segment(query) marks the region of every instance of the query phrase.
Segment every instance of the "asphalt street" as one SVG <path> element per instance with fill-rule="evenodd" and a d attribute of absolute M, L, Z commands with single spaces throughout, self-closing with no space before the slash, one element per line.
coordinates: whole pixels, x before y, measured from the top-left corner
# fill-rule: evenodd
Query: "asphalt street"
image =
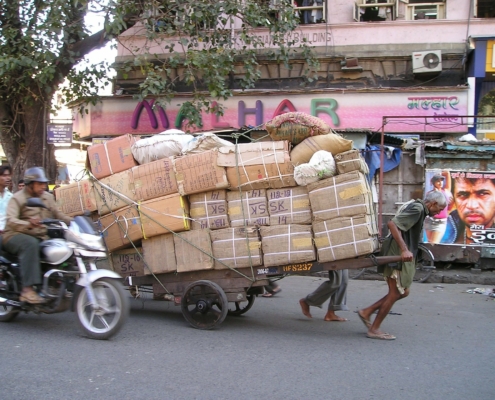
<path fill-rule="evenodd" d="M 120 333 L 109 341 L 95 341 L 83 337 L 79 331 L 74 314 L 41 315 L 23 314 L 13 322 L 0 324 L 1 345 L 0 352 L 1 399 L 230 399 L 450 399 L 492 398 L 495 391 L 494 364 L 495 299 L 479 294 L 466 293 L 467 289 L 480 286 L 471 284 L 414 284 L 409 297 L 397 303 L 383 325 L 384 330 L 397 336 L 396 341 L 381 341 L 366 338 L 364 326 L 353 311 L 370 304 L 386 293 L 384 281 L 351 281 L 348 293 L 348 305 L 351 311 L 338 313 L 350 320 L 346 322 L 323 322 L 325 311 L 312 307 L 313 319 L 303 317 L 297 300 L 317 287 L 324 278 L 306 277 L 288 277 L 281 281 L 282 292 L 274 298 L 257 298 L 251 310 L 241 317 L 229 317 L 216 329 L 209 331 L 195 330 L 185 321 L 178 306 L 166 302 L 131 300 L 131 317 Z"/>

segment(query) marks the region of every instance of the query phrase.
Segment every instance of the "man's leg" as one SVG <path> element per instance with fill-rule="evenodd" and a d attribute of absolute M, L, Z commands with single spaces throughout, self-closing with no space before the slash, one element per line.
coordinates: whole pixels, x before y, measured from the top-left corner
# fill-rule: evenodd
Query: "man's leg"
<path fill-rule="evenodd" d="M 309 294 L 304 298 L 299 301 L 303 314 L 309 318 L 313 318 L 310 312 L 310 306 L 314 306 L 321 307 L 322 304 L 331 297 L 332 294 L 336 292 L 339 288 L 342 282 L 342 271 L 341 270 L 337 271 L 329 271 L 329 280 L 324 282 L 313 292 Z"/>
<path fill-rule="evenodd" d="M 336 321 L 341 322 L 348 320 L 335 314 L 335 311 L 348 311 L 348 308 L 346 304 L 347 291 L 348 281 L 348 270 L 346 269 L 341 271 L 342 273 L 342 279 L 341 284 L 338 289 L 332 293 L 328 307 L 328 311 L 324 318 L 325 321 Z"/>
<path fill-rule="evenodd" d="M 34 293 L 32 286 L 41 283 L 41 276 L 39 256 L 39 240 L 33 236 L 22 234 L 17 234 L 10 239 L 7 243 L 4 243 L 4 248 L 9 252 L 18 256 L 21 272 L 23 289 L 21 295 L 25 297 L 27 296 L 32 299 L 31 303 L 37 303 L 42 302 L 43 299 Z"/>
<path fill-rule="evenodd" d="M 367 332 L 374 335 L 379 335 L 384 334 L 380 329 L 381 324 L 390 311 L 397 300 L 407 297 L 409 293 L 409 289 L 405 289 L 405 293 L 401 294 L 398 289 L 396 279 L 387 277 L 387 282 L 389 289 L 388 294 L 378 301 L 370 306 L 359 311 L 358 312 L 363 321 L 370 321 L 370 318 L 373 313 L 378 310 L 377 315 Z"/>
<path fill-rule="evenodd" d="M 273 297 L 277 292 L 278 294 L 281 290 L 280 286 L 276 283 L 274 279 L 269 279 L 269 284 L 265 286 L 264 285 L 265 293 L 261 296 L 266 297 Z"/>

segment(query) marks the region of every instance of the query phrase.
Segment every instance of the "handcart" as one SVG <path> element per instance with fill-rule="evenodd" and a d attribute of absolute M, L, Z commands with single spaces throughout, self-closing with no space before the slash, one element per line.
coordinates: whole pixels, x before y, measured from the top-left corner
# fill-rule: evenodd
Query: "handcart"
<path fill-rule="evenodd" d="M 220 270 L 206 270 L 178 273 L 169 273 L 125 278 L 133 296 L 137 296 L 140 291 L 152 292 L 154 300 L 173 301 L 175 305 L 180 306 L 184 317 L 195 329 L 211 329 L 221 324 L 225 319 L 227 315 L 241 315 L 247 312 L 252 306 L 257 295 L 262 294 L 265 286 L 269 284 L 269 278 L 275 278 L 290 275 L 310 275 L 332 270 L 367 268 L 401 261 L 401 256 L 379 256 L 371 255 L 366 257 L 334 261 L 322 263 L 318 262 L 310 262 L 272 267 L 255 266 L 257 267 Z"/>

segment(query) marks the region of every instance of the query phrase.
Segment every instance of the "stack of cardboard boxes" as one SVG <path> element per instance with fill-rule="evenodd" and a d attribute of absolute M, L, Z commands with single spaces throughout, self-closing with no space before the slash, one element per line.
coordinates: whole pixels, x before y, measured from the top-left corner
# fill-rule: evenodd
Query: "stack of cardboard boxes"
<path fill-rule="evenodd" d="M 233 145 L 181 157 L 171 157 L 137 166 L 129 149 L 136 140 L 128 134 L 101 145 L 90 146 L 88 152 L 89 168 L 96 179 L 82 181 L 57 189 L 56 196 L 60 209 L 70 215 L 79 215 L 88 210 L 98 214 L 99 222 L 109 251 L 120 258 L 141 242 L 147 266 L 135 274 L 154 274 L 212 269 L 237 268 L 262 265 L 271 266 L 319 260 L 323 262 L 354 257 L 374 252 L 378 247 L 376 223 L 370 189 L 362 170 L 363 162 L 357 150 L 343 153 L 335 160 L 342 174 L 304 187 L 295 185 L 288 141 L 280 141 Z M 117 271 L 126 276 L 128 271 Z"/>

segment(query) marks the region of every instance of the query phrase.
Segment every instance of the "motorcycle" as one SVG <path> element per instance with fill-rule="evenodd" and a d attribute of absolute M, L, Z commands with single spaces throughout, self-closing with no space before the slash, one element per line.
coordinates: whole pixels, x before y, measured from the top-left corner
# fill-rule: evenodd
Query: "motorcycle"
<path fill-rule="evenodd" d="M 95 261 L 99 258 L 107 258 L 108 254 L 103 239 L 96 229 L 92 221 L 87 216 L 76 216 L 68 227 L 62 220 L 48 219 L 41 221 L 47 228 L 49 239 L 40 242 L 40 257 L 43 279 L 40 295 L 47 300 L 42 304 L 33 304 L 19 301 L 22 285 L 20 268 L 16 257 L 5 252 L 0 258 L 0 322 L 8 322 L 14 320 L 21 311 L 48 314 L 63 312 L 69 309 L 76 312 L 80 328 L 89 337 L 95 339 L 108 339 L 120 330 L 129 314 L 129 301 L 121 282 L 122 277 L 113 271 L 104 269 L 97 269 Z M 39 198 L 30 198 L 27 203 L 27 207 L 46 207 Z"/>

